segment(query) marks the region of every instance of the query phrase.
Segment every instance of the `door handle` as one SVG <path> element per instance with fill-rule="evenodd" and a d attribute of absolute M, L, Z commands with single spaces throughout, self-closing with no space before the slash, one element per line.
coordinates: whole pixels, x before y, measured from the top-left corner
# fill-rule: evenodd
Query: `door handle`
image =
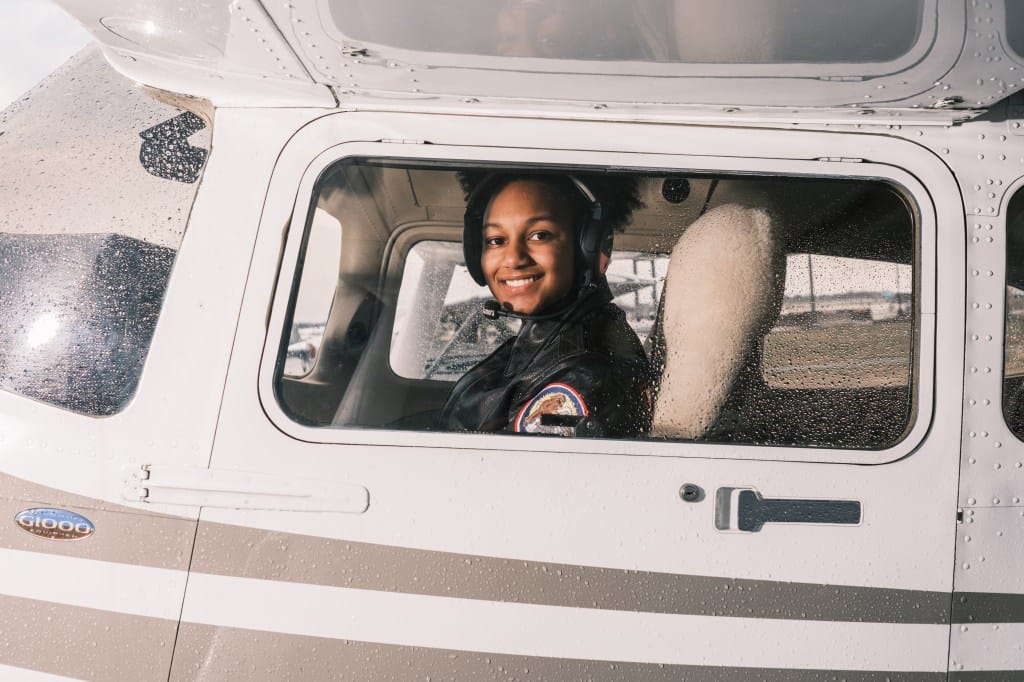
<path fill-rule="evenodd" d="M 792 523 L 807 524 L 856 525 L 861 522 L 861 502 L 851 500 L 793 499 L 765 498 L 753 488 L 731 487 L 721 487 L 716 492 L 715 525 L 720 531 L 759 532 L 765 523 Z"/>

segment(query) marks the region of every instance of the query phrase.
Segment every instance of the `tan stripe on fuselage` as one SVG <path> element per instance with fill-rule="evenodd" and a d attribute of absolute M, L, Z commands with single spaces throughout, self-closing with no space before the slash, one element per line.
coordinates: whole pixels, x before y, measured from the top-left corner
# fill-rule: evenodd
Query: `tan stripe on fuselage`
<path fill-rule="evenodd" d="M 191 682 L 198 679 L 220 682 L 249 682 L 253 680 L 461 680 L 477 682 L 510 680 L 560 682 L 567 680 L 588 680 L 592 682 L 621 682 L 625 680 L 664 682 L 694 679 L 704 682 L 818 682 L 841 679 L 847 682 L 882 682 L 886 680 L 905 682 L 937 682 L 946 680 L 945 672 L 837 671 L 673 665 L 552 658 L 412 647 L 310 637 L 183 623 L 178 638 L 178 647 L 173 664 L 171 682 Z"/>
<path fill-rule="evenodd" d="M 150 618 L 0 595 L 0 609 L 3 635 L 0 639 L 0 663 L 62 676 L 102 682 L 164 682 L 170 664 L 177 626 L 176 621 Z M 33 576 L 23 576 L 24 580 L 31 580 Z M 74 575 L 68 575 L 68 580 L 74 580 Z"/>
<path fill-rule="evenodd" d="M 201 523 L 191 568 L 194 572 L 393 592 L 496 601 L 645 612 L 802 620 L 942 624 L 949 623 L 950 593 L 695 576 L 559 564 L 469 555 L 322 538 L 213 523 Z"/>

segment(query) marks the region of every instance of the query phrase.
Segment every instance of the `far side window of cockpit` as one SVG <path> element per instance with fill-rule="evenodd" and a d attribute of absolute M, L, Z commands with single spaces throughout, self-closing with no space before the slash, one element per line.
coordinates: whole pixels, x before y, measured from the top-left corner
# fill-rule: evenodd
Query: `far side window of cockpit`
<path fill-rule="evenodd" d="M 854 449 L 883 449 L 898 443 L 914 423 L 919 292 L 915 214 L 906 195 L 887 181 L 871 180 L 695 174 L 682 170 L 609 174 L 601 168 L 462 166 L 441 162 L 355 158 L 337 162 L 321 175 L 313 201 L 291 300 L 291 319 L 281 333 L 275 384 L 278 402 L 295 421 L 319 427 L 481 432 Z M 475 274 L 467 259 L 485 257 L 463 243 L 473 224 L 465 216 L 480 207 L 490 211 L 507 185 L 505 175 L 577 196 L 577 182 L 613 213 L 616 199 L 601 182 L 621 180 L 632 203 L 615 235 L 598 283 L 608 298 L 605 310 L 623 326 L 614 336 L 618 347 L 580 348 L 578 339 L 593 339 L 595 327 L 556 339 L 569 364 L 521 395 L 509 390 L 497 412 L 490 394 L 537 369 L 524 357 L 546 352 L 539 338 L 575 314 L 580 287 L 571 285 L 531 317 L 496 312 L 495 281 L 529 292 L 541 271 L 528 263 L 517 276 Z M 633 365 L 626 390 L 602 393 L 589 405 L 587 389 L 573 386 L 579 366 L 592 373 L 592 350 Z M 618 433 L 602 424 L 590 432 L 579 428 L 584 416 L 608 414 L 629 401 L 647 408 Z M 510 238 L 489 218 L 479 224 L 486 243 L 503 244 Z M 479 199 L 466 179 L 474 175 L 494 184 L 492 198 Z M 446 411 L 462 389 L 466 418 L 444 420 Z M 458 383 L 476 371 L 480 381 Z"/>

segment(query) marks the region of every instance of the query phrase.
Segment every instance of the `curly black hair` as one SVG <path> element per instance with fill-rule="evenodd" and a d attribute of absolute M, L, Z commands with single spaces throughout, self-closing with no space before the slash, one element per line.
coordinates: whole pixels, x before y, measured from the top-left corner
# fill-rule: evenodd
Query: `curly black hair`
<path fill-rule="evenodd" d="M 491 192 L 496 194 L 509 183 L 518 180 L 535 180 L 560 185 L 571 175 L 579 180 L 592 192 L 602 208 L 603 222 L 615 232 L 623 232 L 629 224 L 633 212 L 646 206 L 640 198 L 639 184 L 635 175 L 610 173 L 586 172 L 560 172 L 526 169 L 512 169 L 501 171 L 482 169 L 467 169 L 457 172 L 457 179 L 467 199 L 472 195 L 474 190 L 487 178 L 497 175 L 502 178 L 492 186 Z M 570 196 L 576 196 L 579 192 L 572 192 Z"/>

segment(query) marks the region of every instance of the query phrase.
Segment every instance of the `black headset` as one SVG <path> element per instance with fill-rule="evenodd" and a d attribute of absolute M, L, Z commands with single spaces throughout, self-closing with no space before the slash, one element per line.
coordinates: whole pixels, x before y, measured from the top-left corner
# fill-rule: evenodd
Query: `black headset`
<path fill-rule="evenodd" d="M 503 172 L 487 175 L 468 196 L 464 220 L 463 249 L 467 270 L 479 285 L 487 284 L 481 264 L 484 220 L 492 199 L 504 185 L 516 180 L 533 180 L 563 184 L 559 181 L 569 180 L 568 185 L 573 187 L 581 199 L 584 209 L 576 227 L 576 266 L 577 288 L 581 290 L 600 282 L 600 253 L 604 250 L 609 251 L 610 230 L 602 221 L 603 209 L 595 195 L 583 182 L 573 175 L 557 174 Z"/>

